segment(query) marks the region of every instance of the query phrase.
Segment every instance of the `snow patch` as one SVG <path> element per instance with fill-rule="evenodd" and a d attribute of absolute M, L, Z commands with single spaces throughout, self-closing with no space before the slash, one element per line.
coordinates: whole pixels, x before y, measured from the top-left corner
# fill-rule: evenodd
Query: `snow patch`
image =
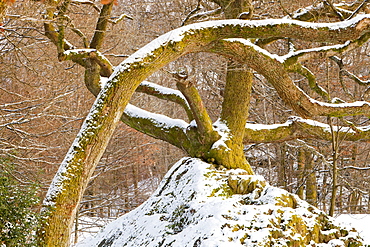
<path fill-rule="evenodd" d="M 230 131 L 225 122 L 224 122 L 219 119 L 213 124 L 214 129 L 218 132 L 218 134 L 222 137 L 213 144 L 211 149 L 224 149 L 227 151 L 229 151 L 230 150 L 228 146 L 226 145 L 226 141 L 230 140 L 231 136 L 229 135 L 231 135 Z"/>
<path fill-rule="evenodd" d="M 156 191 L 144 204 L 110 224 L 93 238 L 87 239 L 77 244 L 78 247 L 137 246 L 145 246 L 149 247 L 160 246 L 190 247 L 197 246 L 209 247 L 250 246 L 287 246 L 291 243 L 295 246 L 312 246 L 330 247 L 334 244 L 342 245 L 346 241 L 354 242 L 359 240 L 357 233 L 334 224 L 334 220 L 296 196 L 278 188 L 270 186 L 259 176 L 251 180 L 263 182 L 265 188 L 257 187 L 251 193 L 243 194 L 235 194 L 228 185 L 229 175 L 242 177 L 246 174 L 242 169 L 230 170 L 216 170 L 209 164 L 194 158 L 183 158 L 171 168 Z M 331 238 L 329 234 L 326 243 L 315 240 L 305 240 L 311 231 L 324 236 L 325 230 L 335 229 L 329 233 L 341 234 L 343 236 Z M 339 229 L 349 234 L 343 234 Z M 315 232 L 319 228 L 321 232 Z"/>

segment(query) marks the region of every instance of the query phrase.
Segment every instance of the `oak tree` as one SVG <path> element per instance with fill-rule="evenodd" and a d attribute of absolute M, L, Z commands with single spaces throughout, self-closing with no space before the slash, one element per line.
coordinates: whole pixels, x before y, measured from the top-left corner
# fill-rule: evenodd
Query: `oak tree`
<path fill-rule="evenodd" d="M 123 14 L 115 19 L 110 19 L 115 2 L 107 2 L 101 6 L 93 35 L 89 40 L 84 33 L 72 25 L 68 18 L 68 11 L 73 1 L 45 1 L 45 35 L 55 44 L 60 62 L 70 60 L 85 68 L 85 83 L 90 92 L 97 97 L 79 133 L 56 174 L 43 205 L 43 217 L 38 234 L 41 246 L 67 246 L 75 214 L 86 187 L 115 129 L 120 121 L 141 132 L 174 145 L 192 157 L 197 157 L 220 167 L 244 169 L 249 175 L 254 173 L 244 154 L 244 144 L 278 142 L 299 138 L 316 138 L 331 141 L 333 132 L 339 138 L 350 140 L 369 140 L 369 129 L 365 126 L 355 126 L 344 120 L 346 116 L 369 115 L 370 103 L 365 100 L 348 103 L 334 98 L 317 83 L 315 76 L 304 64 L 309 61 L 326 57 L 340 62 L 340 56 L 365 45 L 369 38 L 370 16 L 362 14 L 366 8 L 366 1 L 358 1 L 353 4 L 342 3 L 337 5 L 324 3 L 293 13 L 289 13 L 289 18 L 256 20 L 251 1 L 212 1 L 217 7 L 212 13 L 223 13 L 225 19 L 230 19 L 189 24 L 162 35 L 134 53 L 116 67 L 101 51 L 109 22 L 117 22 L 129 17 Z M 212 121 L 192 77 L 183 69 L 171 72 L 176 83 L 177 89 L 169 89 L 143 80 L 168 64 L 189 53 L 208 52 L 218 54 L 230 59 L 228 66 L 222 104 L 220 106 L 220 115 L 217 121 Z M 247 123 L 250 104 L 253 72 L 263 76 L 276 91 L 280 98 L 297 116 L 289 119 L 285 124 L 269 126 Z M 136 90 L 176 103 L 183 107 L 188 119 L 182 120 L 148 112 L 129 104 L 129 100 Z M 272 54 L 268 46 L 288 39 L 291 48 L 286 54 Z M 335 117 L 344 119 L 343 126 L 335 126 L 328 131 L 329 126 L 312 119 L 316 117 Z M 317 95 L 313 98 L 294 83 L 293 76 L 299 74 L 307 80 L 310 89 Z M 83 45 L 78 48 L 67 40 L 69 29 L 81 37 Z M 343 73 L 359 85 L 367 85 L 368 82 L 347 71 Z M 308 45 L 296 50 L 293 44 L 303 42 Z M 322 18 L 322 13 L 330 17 L 331 23 Z M 197 13 L 197 18 L 211 12 Z"/>

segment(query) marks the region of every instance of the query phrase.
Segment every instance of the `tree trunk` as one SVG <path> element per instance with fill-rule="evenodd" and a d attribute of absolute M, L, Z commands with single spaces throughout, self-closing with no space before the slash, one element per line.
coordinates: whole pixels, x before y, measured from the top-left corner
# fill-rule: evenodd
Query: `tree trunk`
<path fill-rule="evenodd" d="M 337 199 L 338 181 L 338 167 L 339 147 L 339 142 L 338 137 L 334 131 L 333 132 L 333 127 L 331 118 L 329 116 L 328 121 L 329 119 L 329 124 L 331 128 L 332 138 L 332 187 L 330 204 L 329 213 L 330 216 L 333 216 L 335 211 L 336 203 Z"/>
<path fill-rule="evenodd" d="M 302 199 L 304 199 L 304 181 L 305 175 L 304 177 L 305 171 L 305 167 L 306 159 L 305 152 L 301 147 L 298 151 L 298 168 L 297 185 L 298 183 L 297 195 Z"/>
<path fill-rule="evenodd" d="M 306 168 L 306 174 L 307 178 L 306 183 L 306 201 L 312 205 L 317 206 L 317 189 L 316 172 L 315 172 L 313 164 L 314 164 L 312 157 L 308 157 L 313 155 L 306 151 L 305 153 L 306 159 L 306 164 L 305 162 Z"/>
<path fill-rule="evenodd" d="M 224 101 L 223 99 L 220 121 L 227 126 L 229 133 L 229 139 L 225 142 L 226 146 L 218 146 L 210 151 L 211 157 L 215 159 L 217 163 L 229 168 L 241 168 L 247 171 L 251 175 L 255 174 L 245 157 L 243 141 L 246 123 L 249 115 L 250 97 L 253 79 L 253 73 L 247 66 L 235 61 L 229 61 L 227 66 L 226 83 L 224 91 Z M 224 10 L 226 19 L 236 19 L 241 13 L 246 11 L 253 12 L 253 7 L 250 0 L 235 0 L 231 1 L 223 1 L 221 6 Z"/>

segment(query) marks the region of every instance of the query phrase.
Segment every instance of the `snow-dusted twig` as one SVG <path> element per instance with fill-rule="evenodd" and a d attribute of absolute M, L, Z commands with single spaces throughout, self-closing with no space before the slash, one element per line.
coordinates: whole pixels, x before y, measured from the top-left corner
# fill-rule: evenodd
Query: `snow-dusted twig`
<path fill-rule="evenodd" d="M 121 21 L 126 18 L 132 20 L 133 20 L 133 17 L 130 16 L 125 14 L 121 14 L 121 15 L 115 18 L 112 18 L 112 20 L 109 20 L 110 23 L 117 24 Z"/>
<path fill-rule="evenodd" d="M 342 16 L 344 17 L 342 18 L 347 18 L 353 14 L 355 12 L 353 12 L 360 3 L 348 4 L 347 3 L 333 4 L 333 7 L 332 7 L 324 1 L 318 4 L 309 6 L 298 10 L 293 13 L 291 17 L 292 19 L 304 21 L 314 21 L 319 19 L 324 15 L 327 17 L 338 17 L 338 14 Z M 333 9 L 334 7 L 335 11 L 334 13 Z"/>
<path fill-rule="evenodd" d="M 92 1 L 84 0 L 73 0 L 72 3 L 73 4 L 77 5 L 82 4 L 91 5 L 95 10 L 99 12 L 100 10 L 98 6 Z"/>

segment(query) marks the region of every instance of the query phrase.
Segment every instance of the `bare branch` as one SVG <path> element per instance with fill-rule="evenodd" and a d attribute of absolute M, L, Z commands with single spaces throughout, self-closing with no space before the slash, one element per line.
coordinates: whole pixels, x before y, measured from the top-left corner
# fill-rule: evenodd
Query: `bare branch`
<path fill-rule="evenodd" d="M 109 22 L 113 24 L 117 24 L 121 21 L 126 18 L 132 20 L 133 20 L 133 17 L 129 16 L 125 14 L 121 14 L 120 16 L 115 18 L 111 17 L 111 19 L 116 19 L 114 20 L 109 20 Z"/>
<path fill-rule="evenodd" d="M 185 25 L 187 22 L 190 17 L 191 19 L 191 16 L 201 9 L 201 0 L 198 0 L 197 5 L 193 10 L 191 10 L 184 20 L 182 22 L 181 26 Z"/>
<path fill-rule="evenodd" d="M 331 56 L 330 59 L 331 59 L 338 64 L 339 68 L 340 68 L 340 72 L 344 75 L 345 75 L 352 80 L 358 84 L 362 86 L 368 86 L 370 84 L 370 80 L 362 80 L 357 76 L 347 70 L 344 69 L 344 65 L 342 61 L 339 57 L 335 56 Z"/>
<path fill-rule="evenodd" d="M 279 0 L 279 4 L 283 11 L 284 12 L 290 17 L 292 18 L 294 16 L 288 11 L 287 10 L 282 3 L 281 0 Z"/>
<path fill-rule="evenodd" d="M 347 20 L 351 19 L 357 14 L 364 8 L 365 8 L 367 3 L 368 3 L 369 0 L 364 0 L 352 14 L 347 18 L 345 19 Z"/>
<path fill-rule="evenodd" d="M 72 3 L 73 4 L 80 5 L 78 4 L 83 4 L 90 5 L 98 12 L 100 12 L 100 9 L 99 8 L 94 2 L 86 0 L 73 0 Z"/>
<path fill-rule="evenodd" d="M 288 71 L 295 72 L 305 77 L 308 81 L 310 88 L 322 97 L 326 102 L 330 100 L 330 96 L 326 90 L 317 84 L 316 78 L 314 74 L 307 68 L 299 63 L 296 64 L 289 67 Z"/>
<path fill-rule="evenodd" d="M 370 167 L 359 167 L 351 166 L 347 166 L 340 169 L 341 170 L 351 169 L 363 171 L 366 170 L 370 170 Z M 368 194 L 366 191 L 365 194 Z"/>
<path fill-rule="evenodd" d="M 325 0 L 324 3 L 324 4 L 328 4 L 329 5 L 331 9 L 340 20 L 343 21 L 344 19 L 343 15 L 339 12 L 335 6 L 333 5 L 332 0 Z"/>
<path fill-rule="evenodd" d="M 199 21 L 204 19 L 206 20 L 212 17 L 216 17 L 214 16 L 219 15 L 222 13 L 222 9 L 220 6 L 219 8 L 212 10 L 203 12 L 190 16 L 186 19 L 183 21 L 182 26 L 186 24 L 190 24 L 188 23 L 193 22 Z"/>
<path fill-rule="evenodd" d="M 345 3 L 337 4 L 332 4 L 332 6 L 326 1 L 323 2 L 316 5 L 312 5 L 305 8 L 300 9 L 295 12 L 291 17 L 293 19 L 304 21 L 315 21 L 323 17 L 326 17 L 335 18 L 341 15 L 344 19 L 347 18 L 353 14 L 353 12 L 359 4 L 349 4 Z"/>

